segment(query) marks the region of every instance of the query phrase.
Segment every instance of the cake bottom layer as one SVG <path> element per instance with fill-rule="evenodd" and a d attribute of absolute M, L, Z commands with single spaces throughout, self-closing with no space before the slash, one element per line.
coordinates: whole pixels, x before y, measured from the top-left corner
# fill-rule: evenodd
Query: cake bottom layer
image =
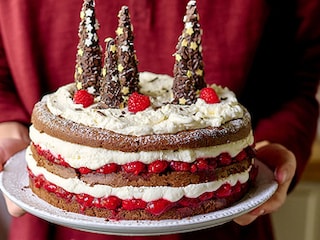
<path fill-rule="evenodd" d="M 203 195 L 198 198 L 185 198 L 173 203 L 162 199 L 159 201 L 146 203 L 138 200 L 127 200 L 124 207 L 125 201 L 120 204 L 115 200 L 103 204 L 101 200 L 96 199 L 88 195 L 68 193 L 62 189 L 50 188 L 50 183 L 47 182 L 40 186 L 37 179 L 31 174 L 29 180 L 31 189 L 37 196 L 54 206 L 67 211 L 92 216 L 104 218 L 110 220 L 154 220 L 175 219 L 179 219 L 212 212 L 228 207 L 240 200 L 247 192 L 250 186 L 251 181 L 241 184 L 239 183 L 235 186 L 229 189 L 227 187 L 215 193 L 208 193 Z M 106 209 L 105 204 L 109 204 Z"/>

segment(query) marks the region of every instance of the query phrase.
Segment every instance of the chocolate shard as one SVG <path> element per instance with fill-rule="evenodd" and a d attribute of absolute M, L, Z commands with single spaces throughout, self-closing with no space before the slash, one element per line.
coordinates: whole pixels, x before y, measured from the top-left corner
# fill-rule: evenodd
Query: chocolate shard
<path fill-rule="evenodd" d="M 186 14 L 183 19 L 184 23 L 184 28 L 179 38 L 176 48 L 174 69 L 173 71 L 174 75 L 173 90 L 173 104 L 189 105 L 195 103 L 200 89 L 206 86 L 204 78 L 204 70 L 202 52 L 202 42 L 201 38 L 202 34 L 202 30 L 199 23 L 199 16 L 196 5 L 196 1 L 193 0 L 188 2 L 186 9 Z"/>
<path fill-rule="evenodd" d="M 121 90 L 124 101 L 126 103 L 129 95 L 134 92 L 139 90 L 139 75 L 137 67 L 138 63 L 135 52 L 134 45 L 134 40 L 133 29 L 129 13 L 129 10 L 127 6 L 123 6 L 119 12 L 118 16 L 119 20 L 118 27 L 116 31 L 116 44 L 118 48 L 118 67 L 120 83 L 122 88 Z"/>
<path fill-rule="evenodd" d="M 100 93 L 101 99 L 98 107 L 105 108 L 122 108 L 123 106 L 121 87 L 119 79 L 118 64 L 117 48 L 115 42 L 113 38 L 106 38 L 105 40 L 106 44 L 104 64 L 101 72 Z"/>
<path fill-rule="evenodd" d="M 75 73 L 75 79 L 76 85 L 78 90 L 82 89 L 86 89 L 90 94 L 97 95 L 99 91 L 99 87 L 101 68 L 101 47 L 99 44 L 99 39 L 97 33 L 98 28 L 99 30 L 99 25 L 95 15 L 95 4 L 94 0 L 84 0 L 80 14 L 80 18 L 79 31 L 78 33 L 79 37 L 79 42 L 77 48 L 76 60 Z"/>

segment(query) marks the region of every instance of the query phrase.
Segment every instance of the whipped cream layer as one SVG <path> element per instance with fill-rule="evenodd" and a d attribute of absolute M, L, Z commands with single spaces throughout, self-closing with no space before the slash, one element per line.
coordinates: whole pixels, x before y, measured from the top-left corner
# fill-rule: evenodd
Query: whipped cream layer
<path fill-rule="evenodd" d="M 26 159 L 28 167 L 36 176 L 42 175 L 50 182 L 64 189 L 69 192 L 77 194 L 85 193 L 97 198 L 112 196 L 115 196 L 121 199 L 133 199 L 131 198 L 141 199 L 147 202 L 163 198 L 173 202 L 177 201 L 183 197 L 195 198 L 206 192 L 213 192 L 220 188 L 222 185 L 227 183 L 233 186 L 239 181 L 242 184 L 248 181 L 251 168 L 251 166 L 246 170 L 244 172 L 235 174 L 219 180 L 200 184 L 193 184 L 183 187 L 169 187 L 165 186 L 153 187 L 131 187 L 131 186 L 115 188 L 107 185 L 101 185 L 97 184 L 93 186 L 82 181 L 77 178 L 70 178 L 66 179 L 58 176 L 47 171 L 45 168 L 37 166 L 37 162 L 33 159 L 30 147 L 27 148 Z"/>
<path fill-rule="evenodd" d="M 96 104 L 100 101 L 98 96 L 95 100 L 95 104 L 85 108 L 80 104 L 75 104 L 72 98 L 76 89 L 74 83 L 61 87 L 54 93 L 48 95 L 43 98 L 50 112 L 55 115 L 87 126 L 105 129 L 121 134 L 138 136 L 156 134 L 175 133 L 186 130 L 203 128 L 211 126 L 218 127 L 227 122 L 234 119 L 242 118 L 244 114 L 243 109 L 238 102 L 234 93 L 227 88 L 215 85 L 211 85 L 217 93 L 221 101 L 220 103 L 212 104 L 208 104 L 199 98 L 195 104 L 189 105 L 182 105 L 168 104 L 172 99 L 172 90 L 173 78 L 167 75 L 155 74 L 148 72 L 142 72 L 140 75 L 140 92 L 146 95 L 150 96 L 151 106 L 144 110 L 136 113 L 130 113 L 127 108 L 119 109 L 98 109 Z"/>
<path fill-rule="evenodd" d="M 40 132 L 32 126 L 30 128 L 30 137 L 34 144 L 39 145 L 44 150 L 49 150 L 56 158 L 59 155 L 71 166 L 75 168 L 86 167 L 93 170 L 97 169 L 109 163 L 115 163 L 119 165 L 134 161 L 140 161 L 146 164 L 149 164 L 156 160 L 181 161 L 190 163 L 194 162 L 197 158 L 215 157 L 224 152 L 230 153 L 231 158 L 235 156 L 246 147 L 252 145 L 254 140 L 253 137 L 252 132 L 245 138 L 237 141 L 215 146 L 190 149 L 167 150 L 157 151 L 125 152 L 100 148 L 95 148 L 68 142 L 62 140 L 51 136 L 45 133 Z"/>

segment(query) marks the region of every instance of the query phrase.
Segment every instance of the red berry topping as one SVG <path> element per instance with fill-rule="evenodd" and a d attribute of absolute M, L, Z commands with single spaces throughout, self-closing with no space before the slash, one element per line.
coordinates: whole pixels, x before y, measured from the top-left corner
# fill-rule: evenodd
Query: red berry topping
<path fill-rule="evenodd" d="M 159 173 L 164 172 L 168 165 L 168 162 L 166 161 L 161 160 L 157 160 L 148 165 L 148 172 L 153 173 Z"/>
<path fill-rule="evenodd" d="M 180 205 L 184 207 L 194 207 L 198 205 L 199 203 L 199 199 L 197 198 L 193 198 L 183 197 L 179 202 Z"/>
<path fill-rule="evenodd" d="M 92 206 L 94 199 L 94 197 L 90 195 L 82 193 L 83 194 L 77 194 L 76 196 L 76 200 L 84 207 L 88 207 Z"/>
<path fill-rule="evenodd" d="M 108 174 L 114 172 L 116 172 L 118 169 L 118 165 L 114 163 L 109 163 L 111 164 L 107 164 L 97 170 L 98 173 Z"/>
<path fill-rule="evenodd" d="M 203 194 L 199 196 L 199 199 L 202 201 L 208 200 L 212 198 L 213 198 L 214 194 L 213 192 L 207 192 L 203 193 Z"/>
<path fill-rule="evenodd" d="M 222 153 L 218 156 L 219 162 L 219 163 L 223 165 L 227 165 L 231 164 L 232 160 L 231 156 L 227 153 Z"/>
<path fill-rule="evenodd" d="M 52 193 L 56 192 L 57 188 L 58 187 L 54 184 L 47 182 L 45 182 L 43 186 L 44 186 L 44 187 L 47 191 Z"/>
<path fill-rule="evenodd" d="M 128 173 L 132 173 L 136 175 L 137 175 L 142 172 L 144 171 L 145 167 L 145 166 L 142 162 L 136 161 L 128 163 L 127 163 L 122 166 L 125 172 L 126 171 Z"/>
<path fill-rule="evenodd" d="M 200 98 L 204 100 L 207 103 L 211 104 L 215 103 L 219 103 L 220 101 L 220 100 L 217 94 L 213 88 L 207 87 L 200 90 Z"/>
<path fill-rule="evenodd" d="M 218 198 L 222 198 L 230 196 L 232 192 L 231 185 L 229 184 L 225 184 L 223 185 L 216 191 L 216 195 Z"/>
<path fill-rule="evenodd" d="M 100 204 L 102 208 L 103 207 L 110 210 L 114 210 L 118 208 L 121 204 L 121 200 L 118 197 L 114 196 L 108 196 L 110 197 L 103 198 L 100 200 Z"/>
<path fill-rule="evenodd" d="M 197 166 L 194 164 L 192 164 L 190 168 L 190 171 L 193 173 L 197 172 L 198 170 Z"/>
<path fill-rule="evenodd" d="M 244 160 L 247 156 L 247 154 L 245 150 L 243 150 L 235 156 L 235 160 L 240 162 L 240 161 Z"/>
<path fill-rule="evenodd" d="M 85 108 L 93 104 L 94 103 L 94 99 L 93 95 L 92 95 L 85 90 L 79 90 L 75 92 L 73 99 L 74 103 L 78 104 L 82 104 Z"/>
<path fill-rule="evenodd" d="M 91 172 L 92 172 L 92 170 L 86 167 L 81 167 L 78 169 L 81 174 L 87 174 Z"/>
<path fill-rule="evenodd" d="M 209 168 L 207 160 L 204 158 L 198 158 L 195 163 L 195 167 L 196 166 L 198 170 L 202 171 L 204 170 L 208 170 Z"/>
<path fill-rule="evenodd" d="M 146 210 L 152 214 L 156 215 L 160 215 L 161 214 L 169 208 L 171 204 L 171 202 L 165 199 L 158 199 L 158 200 L 150 202 L 147 205 Z"/>
<path fill-rule="evenodd" d="M 123 209 L 128 210 L 145 209 L 145 208 L 147 204 L 146 202 L 141 199 L 127 199 L 129 200 L 124 200 L 122 201 L 122 205 Z"/>
<path fill-rule="evenodd" d="M 175 171 L 190 171 L 190 164 L 186 162 L 178 161 L 172 161 L 170 164 L 170 168 L 174 170 Z"/>
<path fill-rule="evenodd" d="M 135 92 L 131 94 L 128 100 L 128 109 L 129 111 L 134 113 L 145 110 L 147 108 L 150 106 L 150 100 L 148 96 Z"/>
<path fill-rule="evenodd" d="M 241 191 L 242 187 L 242 185 L 241 184 L 238 180 L 235 186 L 233 186 L 232 191 L 235 193 L 239 193 Z"/>
<path fill-rule="evenodd" d="M 39 188 L 43 186 L 45 182 L 45 180 L 43 176 L 44 175 L 41 175 L 36 178 L 35 179 L 34 183 L 36 188 Z"/>
<path fill-rule="evenodd" d="M 60 187 L 58 188 L 57 189 L 55 193 L 58 197 L 63 198 L 67 200 L 71 200 L 73 196 L 70 192 L 67 191 Z"/>

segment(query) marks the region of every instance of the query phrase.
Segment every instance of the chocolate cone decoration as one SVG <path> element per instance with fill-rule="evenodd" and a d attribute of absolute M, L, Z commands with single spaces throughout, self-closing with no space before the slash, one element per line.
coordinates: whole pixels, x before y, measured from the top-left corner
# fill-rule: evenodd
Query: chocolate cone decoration
<path fill-rule="evenodd" d="M 104 65 L 102 69 L 101 76 L 101 88 L 100 86 L 101 102 L 100 107 L 105 108 L 121 108 L 123 104 L 122 101 L 121 87 L 120 85 L 118 73 L 117 50 L 114 39 L 110 38 L 105 39 L 106 45 Z"/>
<path fill-rule="evenodd" d="M 201 38 L 202 32 L 199 22 L 199 15 L 197 11 L 196 1 L 191 0 L 187 5 L 186 10 L 186 14 L 183 20 L 185 25 L 182 35 L 179 37 L 179 41 L 176 47 L 174 71 L 173 93 L 174 97 L 173 103 L 178 104 L 185 104 L 189 105 L 196 102 L 199 90 L 206 86 L 204 78 Z"/>
<path fill-rule="evenodd" d="M 118 27 L 116 31 L 116 44 L 118 48 L 118 67 L 120 83 L 122 87 L 121 91 L 123 98 L 126 103 L 128 97 L 132 92 L 139 91 L 139 85 L 138 87 L 139 79 L 139 75 L 137 67 L 137 61 L 135 52 L 134 47 L 134 40 L 133 31 L 130 18 L 129 11 L 127 6 L 123 6 L 119 12 L 118 16 L 119 18 L 119 22 Z"/>
<path fill-rule="evenodd" d="M 101 46 L 100 48 L 97 32 L 99 25 L 95 15 L 95 5 L 94 0 L 84 0 L 81 11 L 80 15 L 81 21 L 79 27 L 79 42 L 77 47 L 76 62 L 75 75 L 75 79 L 76 85 L 78 90 L 82 89 L 86 89 L 91 94 L 97 95 L 99 90 L 99 81 L 101 69 Z"/>

